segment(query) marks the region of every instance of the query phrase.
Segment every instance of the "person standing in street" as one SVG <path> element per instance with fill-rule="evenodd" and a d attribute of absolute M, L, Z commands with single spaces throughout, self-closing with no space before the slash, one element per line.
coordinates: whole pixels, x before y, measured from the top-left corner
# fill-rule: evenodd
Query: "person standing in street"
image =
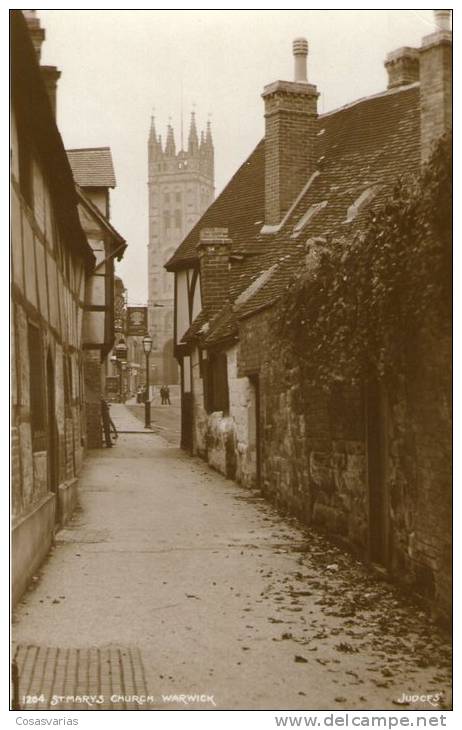
<path fill-rule="evenodd" d="M 170 393 L 169 386 L 165 384 L 164 389 L 165 404 L 171 405 L 170 397 Z"/>

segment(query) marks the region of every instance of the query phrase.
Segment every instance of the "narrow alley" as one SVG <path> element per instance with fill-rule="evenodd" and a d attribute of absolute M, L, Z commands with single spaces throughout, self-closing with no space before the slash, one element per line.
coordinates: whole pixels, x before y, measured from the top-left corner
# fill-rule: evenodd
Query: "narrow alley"
<path fill-rule="evenodd" d="M 19 705 L 29 709 L 333 709 L 432 709 L 450 707 L 450 638 L 420 609 L 406 602 L 397 590 L 377 578 L 347 554 L 327 543 L 321 536 L 280 515 L 255 492 L 245 490 L 174 447 L 162 436 L 148 432 L 128 408 L 113 405 L 113 417 L 121 432 L 114 449 L 89 451 L 79 483 L 79 506 L 69 525 L 58 533 L 51 554 L 18 605 L 13 626 L 14 650 L 20 674 Z"/>

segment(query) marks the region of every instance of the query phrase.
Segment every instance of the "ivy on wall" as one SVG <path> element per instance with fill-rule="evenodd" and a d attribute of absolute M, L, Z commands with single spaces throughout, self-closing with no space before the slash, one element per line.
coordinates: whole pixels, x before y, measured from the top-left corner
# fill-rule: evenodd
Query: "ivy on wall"
<path fill-rule="evenodd" d="M 278 334 L 303 366 L 304 376 L 314 383 L 328 385 L 337 380 L 356 382 L 371 374 L 386 379 L 411 373 L 425 338 L 449 334 L 451 325 L 452 217 L 452 137 L 446 136 L 439 141 L 429 162 L 417 177 L 399 179 L 387 199 L 375 210 L 371 210 L 360 223 L 350 224 L 349 232 L 310 242 L 306 268 L 287 289 L 280 302 L 276 315 Z"/>

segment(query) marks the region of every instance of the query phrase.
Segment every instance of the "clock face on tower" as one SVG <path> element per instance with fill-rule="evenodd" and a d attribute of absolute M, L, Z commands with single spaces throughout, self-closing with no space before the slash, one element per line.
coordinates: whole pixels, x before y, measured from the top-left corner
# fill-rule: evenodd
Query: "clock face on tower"
<path fill-rule="evenodd" d="M 157 348 L 161 360 L 157 365 L 159 382 L 178 370 L 173 357 L 173 320 L 172 315 L 174 303 L 174 276 L 163 267 L 213 200 L 214 188 L 214 152 L 210 122 L 199 136 L 194 112 L 192 113 L 187 143 L 184 148 L 177 151 L 173 127 L 168 124 L 165 144 L 157 133 L 155 121 L 152 117 L 148 142 L 149 232 L 148 259 L 148 290 L 149 294 L 148 317 L 150 325 L 154 327 L 158 337 Z"/>

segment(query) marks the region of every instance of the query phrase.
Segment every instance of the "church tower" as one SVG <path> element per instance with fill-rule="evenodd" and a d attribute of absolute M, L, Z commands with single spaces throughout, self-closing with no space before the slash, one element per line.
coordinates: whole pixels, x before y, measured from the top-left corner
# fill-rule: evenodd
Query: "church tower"
<path fill-rule="evenodd" d="M 174 132 L 172 125 L 168 123 L 165 147 L 157 133 L 154 118 L 152 118 L 148 142 L 149 237 L 148 252 L 148 315 L 149 331 L 153 338 L 153 347 L 151 357 L 151 383 L 178 384 L 178 366 L 173 354 L 174 275 L 164 270 L 164 264 L 171 258 L 178 246 L 214 199 L 214 151 L 210 121 L 199 139 L 194 111 L 191 117 L 187 148 L 176 151 Z"/>

